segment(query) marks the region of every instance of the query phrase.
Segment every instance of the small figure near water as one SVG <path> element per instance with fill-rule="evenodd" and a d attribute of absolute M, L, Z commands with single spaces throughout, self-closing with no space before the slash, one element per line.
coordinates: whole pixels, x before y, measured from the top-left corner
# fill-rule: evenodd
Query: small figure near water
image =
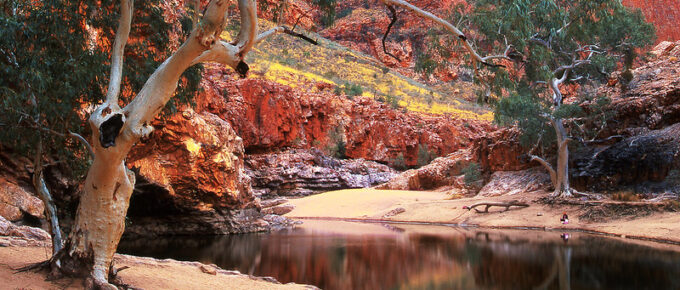
<path fill-rule="evenodd" d="M 569 220 L 568 219 L 568 214 L 567 216 L 566 212 L 564 212 L 562 218 L 559 220 L 563 223 L 561 224 L 568 224 Z"/>

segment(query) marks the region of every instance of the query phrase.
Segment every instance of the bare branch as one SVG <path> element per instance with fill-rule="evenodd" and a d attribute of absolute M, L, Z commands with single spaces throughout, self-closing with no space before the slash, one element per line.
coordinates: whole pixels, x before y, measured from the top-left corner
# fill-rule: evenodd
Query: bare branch
<path fill-rule="evenodd" d="M 238 56 L 242 59 L 251 50 L 255 43 L 257 32 L 257 19 L 256 2 L 253 0 L 238 0 L 238 4 L 241 18 L 241 25 L 237 40 L 237 46 L 239 50 Z"/>
<path fill-rule="evenodd" d="M 122 76 L 124 53 L 124 49 L 129 36 L 134 5 L 134 0 L 121 0 L 121 14 L 113 46 L 110 75 L 110 79 L 106 96 L 106 103 L 117 106 Z"/>
<path fill-rule="evenodd" d="M 218 39 L 225 26 L 225 14 L 229 4 L 225 1 L 211 1 L 206 9 L 202 20 L 178 50 L 164 62 L 159 67 L 149 78 L 141 90 L 131 103 L 126 106 L 122 113 L 127 118 L 121 131 L 126 139 L 136 140 L 151 132 L 149 124 L 162 109 L 174 93 L 181 75 L 201 54 L 219 47 L 224 47 Z M 110 115 L 98 116 L 98 114 L 104 113 L 105 108 L 98 108 L 92 115 L 91 119 L 95 128 L 97 128 L 110 117 Z M 253 21 L 244 20 L 245 23 L 252 23 Z M 127 147 L 133 144 L 128 142 Z M 92 120 L 92 118 L 96 118 L 99 120 Z"/>
<path fill-rule="evenodd" d="M 391 53 L 387 51 L 386 44 L 386 40 L 389 34 L 391 29 L 396 22 L 398 20 L 396 11 L 392 5 L 386 5 L 391 14 L 391 21 L 388 26 L 383 36 L 382 41 L 383 50 L 385 54 L 392 57 L 398 61 L 398 63 L 402 61 L 397 57 Z"/>
<path fill-rule="evenodd" d="M 294 31 L 285 26 L 278 26 L 266 31 L 262 33 L 257 36 L 255 41 L 255 45 L 257 45 L 265 39 L 277 33 L 284 33 L 295 37 L 300 38 L 314 45 L 318 45 L 318 42 L 300 33 Z"/>
<path fill-rule="evenodd" d="M 531 157 L 531 161 L 536 161 L 544 167 L 548 171 L 550 175 L 551 181 L 556 188 L 557 186 L 557 182 L 558 182 L 557 178 L 557 174 L 556 172 L 548 162 L 544 159 L 538 156 L 529 154 L 530 159 Z"/>
<path fill-rule="evenodd" d="M 82 136 L 79 134 L 72 132 L 69 131 L 69 135 L 75 138 L 81 142 L 88 150 L 89 154 L 90 152 L 90 157 L 94 159 L 94 152 L 91 146 L 87 140 Z"/>
<path fill-rule="evenodd" d="M 485 61 L 483 57 L 472 47 L 464 33 L 456 27 L 444 20 L 429 12 L 423 10 L 415 6 L 404 0 L 381 0 L 384 4 L 388 6 L 392 6 L 392 5 L 401 7 L 414 13 L 420 17 L 428 19 L 444 27 L 445 29 L 454 34 L 461 40 L 465 48 L 471 56 L 474 62 L 478 62 L 484 64 L 488 66 L 500 66 L 498 65 L 492 64 Z"/>
<path fill-rule="evenodd" d="M 52 238 L 53 253 L 59 252 L 63 247 L 63 240 L 61 232 L 55 204 L 53 199 L 45 183 L 43 175 L 42 152 L 42 137 L 39 137 L 38 144 L 38 148 L 35 157 L 33 167 L 34 165 L 34 170 L 32 180 L 33 185 L 44 205 L 45 209 L 45 216 L 50 226 L 50 231 Z"/>

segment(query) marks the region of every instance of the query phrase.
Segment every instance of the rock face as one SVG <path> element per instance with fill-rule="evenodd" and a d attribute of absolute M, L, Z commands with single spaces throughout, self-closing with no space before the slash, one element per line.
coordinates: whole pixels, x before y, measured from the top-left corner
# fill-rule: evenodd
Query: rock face
<path fill-rule="evenodd" d="M 419 145 L 426 145 L 438 155 L 442 156 L 470 146 L 473 140 L 490 130 L 492 126 L 486 122 L 453 118 L 449 116 L 427 115 L 394 110 L 383 104 L 359 96 L 352 100 L 337 96 L 325 91 L 314 93 L 304 93 L 289 87 L 263 80 L 253 79 L 231 80 L 229 71 L 213 67 L 207 67 L 204 87 L 206 91 L 196 98 L 197 110 L 210 112 L 230 122 L 237 134 L 243 138 L 245 148 L 247 153 L 269 152 L 285 147 L 324 149 L 332 143 L 329 133 L 338 131 L 341 139 L 345 142 L 347 158 L 360 158 L 389 164 L 402 153 L 407 166 L 413 166 L 417 164 Z"/>
<path fill-rule="evenodd" d="M 612 145 L 598 148 L 587 148 L 573 154 L 570 167 L 571 184 L 578 189 L 599 191 L 606 190 L 614 190 L 622 186 L 643 184 L 647 182 L 662 182 L 673 168 L 680 168 L 680 123 L 663 129 L 651 131 L 627 138 Z"/>
<path fill-rule="evenodd" d="M 461 56 L 456 51 L 452 51 L 448 58 L 444 59 L 436 51 L 428 51 L 428 47 L 423 41 L 432 27 L 433 23 L 419 18 L 407 16 L 402 12 L 386 41 L 387 51 L 398 57 L 398 60 L 386 54 L 383 49 L 382 38 L 391 20 L 389 12 L 381 1 L 370 1 L 351 0 L 338 2 L 336 10 L 340 16 L 335 22 L 333 26 L 318 32 L 324 37 L 332 40 L 352 49 L 371 55 L 388 66 L 407 76 L 427 82 L 429 78 L 424 78 L 413 71 L 414 64 L 417 57 L 416 52 L 427 52 L 440 63 L 449 63 L 447 67 L 434 71 L 435 80 L 450 81 L 458 78 L 461 70 L 460 64 L 462 60 Z M 425 0 L 423 1 L 411 1 L 415 5 L 421 7 L 437 15 L 449 15 L 456 5 L 467 5 L 465 0 L 453 0 L 435 1 Z M 455 42 L 454 37 L 444 36 L 441 40 L 441 45 L 449 47 L 448 41 Z"/>
<path fill-rule="evenodd" d="M 613 190 L 634 185 L 643 187 L 650 183 L 660 183 L 665 179 L 671 170 L 680 169 L 678 155 L 680 151 L 680 81 L 677 77 L 680 73 L 680 42 L 662 42 L 651 51 L 655 58 L 633 71 L 634 77 L 626 88 L 614 82 L 600 89 L 600 93 L 611 97 L 612 101 L 610 108 L 614 114 L 613 118 L 617 122 L 610 122 L 598 137 L 604 138 L 620 134 L 624 139 L 612 144 L 600 146 L 592 146 L 573 153 L 570 166 L 571 184 L 579 190 Z"/>
<path fill-rule="evenodd" d="M 18 237 L 30 240 L 41 241 L 49 241 L 51 238 L 49 234 L 44 230 L 38 228 L 26 226 L 18 226 L 13 224 L 8 220 L 1 216 L 0 217 L 0 236 Z"/>
<path fill-rule="evenodd" d="M 390 181 L 377 187 L 379 189 L 406 190 L 429 190 L 447 186 L 452 186 L 461 187 L 460 176 L 465 168 L 475 161 L 469 149 L 464 149 L 451 154 L 445 157 L 441 157 L 434 160 L 429 164 L 420 168 L 406 171 L 390 180 Z"/>
<path fill-rule="evenodd" d="M 15 222 L 30 219 L 36 220 L 44 217 L 44 206 L 42 202 L 33 192 L 33 188 L 30 182 L 30 177 L 24 168 L 30 163 L 26 160 L 22 160 L 13 158 L 3 152 L 0 152 L 0 216 L 10 221 Z"/>
<path fill-rule="evenodd" d="M 208 112 L 196 113 L 190 108 L 154 125 L 156 130 L 151 138 L 142 146 L 138 146 L 129 154 L 128 165 L 138 174 L 138 183 L 132 197 L 128 214 L 132 224 L 128 228 L 128 233 L 182 234 L 199 233 L 226 233 L 258 230 L 257 223 L 250 224 L 258 218 L 258 205 L 252 193 L 249 177 L 245 174 L 243 162 L 244 156 L 242 139 L 236 135 L 229 123 Z"/>
<path fill-rule="evenodd" d="M 498 171 L 491 174 L 489 182 L 479 191 L 478 195 L 483 196 L 488 196 L 511 195 L 539 190 L 548 188 L 551 184 L 550 177 L 544 168 L 540 167 L 536 167 L 519 171 Z"/>
<path fill-rule="evenodd" d="M 655 130 L 680 122 L 680 80 L 678 76 L 680 72 L 680 41 L 676 43 L 665 42 L 658 45 L 653 51 L 657 58 L 632 71 L 635 76 L 626 89 L 622 88 L 620 84 L 602 87 L 598 93 L 612 97 L 611 109 L 617 114 L 613 118 L 617 120 L 616 124 L 611 124 L 607 131 L 609 135 L 621 134 L 630 135 L 625 129 L 643 127 Z"/>
<path fill-rule="evenodd" d="M 622 3 L 626 6 L 641 9 L 647 21 L 653 23 L 657 30 L 656 32 L 658 41 L 675 41 L 680 40 L 680 32 L 675 24 L 680 23 L 680 2 L 673 0 L 623 0 Z"/>
<path fill-rule="evenodd" d="M 253 181 L 253 188 L 256 194 L 263 198 L 271 198 L 277 196 L 299 196 L 313 194 L 333 190 L 353 188 L 363 188 L 386 182 L 396 175 L 396 171 L 385 165 L 361 159 L 342 160 L 326 156 L 317 149 L 291 149 L 280 153 L 256 154 L 248 155 L 246 159 L 246 171 Z"/>
<path fill-rule="evenodd" d="M 520 145 L 519 139 L 521 132 L 516 128 L 503 128 L 476 139 L 473 148 L 475 158 L 482 168 L 487 171 L 514 171 L 526 169 L 532 166 L 525 157 L 527 150 Z"/>

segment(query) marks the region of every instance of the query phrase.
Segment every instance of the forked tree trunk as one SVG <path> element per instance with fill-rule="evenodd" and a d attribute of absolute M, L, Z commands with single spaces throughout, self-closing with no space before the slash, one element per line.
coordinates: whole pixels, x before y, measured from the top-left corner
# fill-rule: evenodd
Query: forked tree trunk
<path fill-rule="evenodd" d="M 152 128 L 148 125 L 160 111 L 175 91 L 180 76 L 200 54 L 217 46 L 225 24 L 224 16 L 229 3 L 224 0 L 214 0 L 209 3 L 202 21 L 192 32 L 185 43 L 153 73 L 140 92 L 130 104 L 122 109 L 118 105 L 118 95 L 122 70 L 122 52 L 129 32 L 132 9 L 132 2 L 122 1 L 122 12 L 113 52 L 111 81 L 106 101 L 95 110 L 90 117 L 89 121 L 93 134 L 91 142 L 94 155 L 94 160 L 88 171 L 76 216 L 75 223 L 63 250 L 55 255 L 52 262 L 64 272 L 77 275 L 90 276 L 91 286 L 115 289 L 114 285 L 108 284 L 108 276 L 112 260 L 125 227 L 125 218 L 135 181 L 134 174 L 126 168 L 124 160 L 130 150 L 139 139 L 151 133 Z M 241 51 L 236 47 L 230 46 L 228 51 L 232 54 L 217 54 L 226 58 L 231 58 L 230 63 L 239 62 L 242 58 L 235 56 Z M 254 7 L 254 2 L 241 0 L 240 6 L 250 12 Z M 252 27 L 254 20 L 244 20 L 244 26 Z"/>

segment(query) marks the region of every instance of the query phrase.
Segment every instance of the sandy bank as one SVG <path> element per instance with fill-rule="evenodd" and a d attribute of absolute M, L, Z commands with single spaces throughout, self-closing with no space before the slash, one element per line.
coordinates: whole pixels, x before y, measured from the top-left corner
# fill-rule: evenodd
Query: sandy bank
<path fill-rule="evenodd" d="M 645 211 L 627 211 L 629 215 L 604 216 L 595 220 L 581 217 L 598 214 L 597 210 L 579 205 L 549 205 L 537 201 L 548 194 L 543 191 L 518 194 L 510 196 L 477 197 L 449 200 L 445 193 L 435 192 L 379 190 L 371 189 L 353 189 L 329 192 L 289 201 L 297 207 L 285 216 L 295 218 L 318 218 L 347 219 L 454 224 L 498 228 L 515 228 L 526 227 L 542 229 L 567 230 L 584 230 L 630 238 L 652 240 L 680 245 L 680 214 L 671 212 Z M 502 208 L 492 207 L 489 213 L 477 213 L 462 208 L 478 202 L 487 201 L 511 201 L 516 200 L 529 203 L 530 207 L 513 209 L 506 211 Z M 566 226 L 559 221 L 563 211 L 569 215 L 570 221 Z"/>
<path fill-rule="evenodd" d="M 124 255 L 116 255 L 114 262 L 116 267 L 127 266 L 131 268 L 123 270 L 119 274 L 123 282 L 135 288 L 144 289 L 295 289 L 309 289 L 308 286 L 293 284 L 280 284 L 261 278 L 253 277 L 236 272 L 223 270 L 209 265 L 204 265 L 197 262 L 182 262 L 174 260 L 162 260 Z M 0 247 L 0 289 L 82 289 L 82 279 L 62 279 L 54 281 L 46 281 L 46 272 L 35 272 L 31 271 L 16 273 L 15 269 L 34 263 L 46 260 L 49 256 L 49 247 Z"/>

